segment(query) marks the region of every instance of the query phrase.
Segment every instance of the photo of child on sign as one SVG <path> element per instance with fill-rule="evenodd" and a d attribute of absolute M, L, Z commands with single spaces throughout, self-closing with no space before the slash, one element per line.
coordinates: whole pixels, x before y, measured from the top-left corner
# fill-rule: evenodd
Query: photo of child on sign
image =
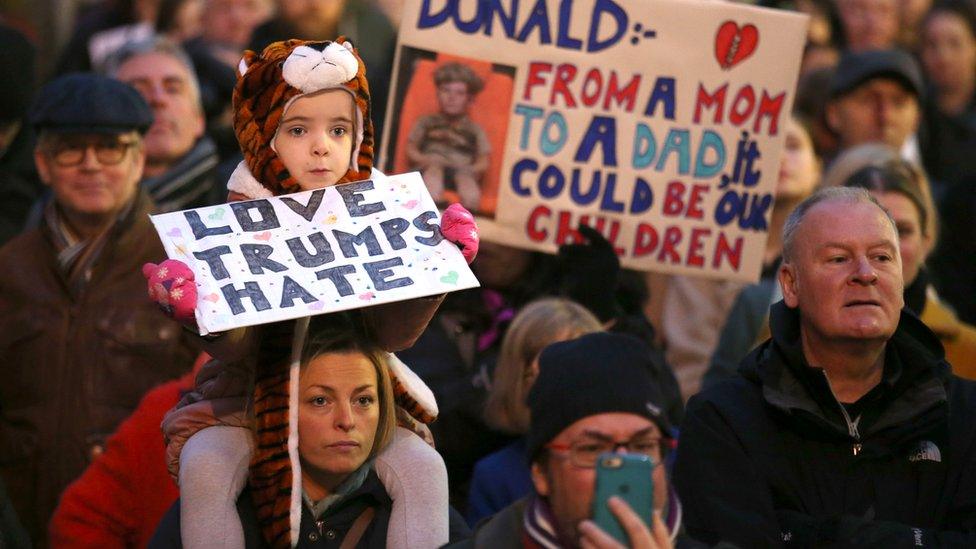
<path fill-rule="evenodd" d="M 395 92 L 401 111 L 392 128 L 393 143 L 388 158 L 392 159 L 391 173 L 419 171 L 436 203 L 441 206 L 458 201 L 475 214 L 492 216 L 497 199 L 497 184 L 508 120 L 503 117 L 490 117 L 491 113 L 505 112 L 509 109 L 514 69 L 474 59 L 404 47 L 400 64 L 402 77 Z"/>
<path fill-rule="evenodd" d="M 407 144 L 407 154 L 411 168 L 420 171 L 435 201 L 441 200 L 448 195 L 452 201 L 458 200 L 467 208 L 477 210 L 480 202 L 482 178 L 489 162 L 491 148 L 483 128 L 470 118 L 469 109 L 475 98 L 484 86 L 484 81 L 467 65 L 457 62 L 441 64 L 433 74 L 439 112 L 425 115 L 416 121 L 410 131 Z"/>

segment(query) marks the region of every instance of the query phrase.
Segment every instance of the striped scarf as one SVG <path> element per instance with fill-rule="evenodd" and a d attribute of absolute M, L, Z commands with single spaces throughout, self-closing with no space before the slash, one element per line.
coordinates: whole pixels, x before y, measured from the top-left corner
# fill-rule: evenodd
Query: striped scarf
<path fill-rule="evenodd" d="M 524 530 L 523 545 L 526 549 L 560 549 L 566 546 L 559 536 L 556 527 L 556 522 L 548 503 L 546 499 L 535 494 L 530 495 L 523 516 L 523 526 Z M 673 488 L 669 487 L 668 494 L 668 501 L 662 512 L 662 518 L 670 534 L 670 540 L 674 542 L 681 528 L 682 510 L 680 503 Z"/>
<path fill-rule="evenodd" d="M 109 240 L 131 224 L 135 206 L 139 199 L 138 194 L 119 212 L 114 220 L 93 237 L 86 239 L 78 239 L 67 226 L 56 200 L 50 200 L 45 206 L 43 212 L 43 220 L 56 251 L 59 268 L 65 278 L 69 290 L 73 296 L 79 296 L 92 277 L 92 272 Z"/>
<path fill-rule="evenodd" d="M 197 141 L 191 150 L 166 172 L 158 176 L 144 178 L 141 182 L 141 186 L 146 189 L 156 205 L 158 214 L 192 208 L 213 205 L 213 197 L 207 195 L 214 193 L 214 184 L 209 175 L 218 163 L 216 148 L 212 140 L 205 136 Z M 215 198 L 223 199 L 223 195 Z"/>

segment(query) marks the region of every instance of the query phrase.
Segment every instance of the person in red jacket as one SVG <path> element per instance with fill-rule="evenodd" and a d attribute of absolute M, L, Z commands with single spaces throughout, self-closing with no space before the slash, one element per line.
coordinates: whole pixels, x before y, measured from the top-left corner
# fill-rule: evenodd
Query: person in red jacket
<path fill-rule="evenodd" d="M 164 443 L 160 428 L 164 414 L 176 405 L 184 393 L 192 389 L 196 372 L 210 357 L 201 353 L 192 371 L 180 378 L 157 386 L 145 395 L 136 409 L 108 440 L 104 451 L 63 494 L 49 525 L 50 546 L 62 548 L 97 548 L 102 549 L 136 547 L 146 547 L 160 520 L 179 496 L 178 487 L 167 472 Z"/>

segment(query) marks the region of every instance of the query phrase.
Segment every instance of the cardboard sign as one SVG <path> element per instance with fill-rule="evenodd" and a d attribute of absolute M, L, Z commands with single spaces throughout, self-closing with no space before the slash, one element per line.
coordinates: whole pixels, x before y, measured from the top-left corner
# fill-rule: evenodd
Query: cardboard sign
<path fill-rule="evenodd" d="M 318 190 L 151 216 L 169 257 L 186 262 L 195 273 L 198 292 L 197 321 L 203 334 L 247 326 L 439 294 L 479 286 L 457 247 L 441 236 L 439 214 L 419 174 L 413 173 L 340 185 Z"/>
<path fill-rule="evenodd" d="M 553 253 L 559 245 L 579 239 L 575 230 L 582 222 L 602 231 L 629 268 L 743 280 L 758 280 L 780 162 L 780 152 L 789 119 L 806 32 L 806 15 L 725 2 L 677 0 L 406 0 L 400 31 L 394 86 L 388 111 L 399 114 L 386 125 L 382 149 L 388 171 L 421 170 L 435 199 L 460 200 L 478 215 L 483 239 Z"/>

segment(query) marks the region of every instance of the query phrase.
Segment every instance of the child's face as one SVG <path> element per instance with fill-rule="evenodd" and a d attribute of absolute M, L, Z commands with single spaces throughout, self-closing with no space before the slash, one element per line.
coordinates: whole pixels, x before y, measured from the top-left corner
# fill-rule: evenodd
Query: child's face
<path fill-rule="evenodd" d="M 344 176 L 350 167 L 354 136 L 355 117 L 353 100 L 350 94 L 344 90 L 335 89 L 297 98 L 288 108 L 284 114 L 273 142 L 277 154 L 289 172 L 298 182 L 302 190 L 313 190 L 335 185 L 338 180 Z"/>
<path fill-rule="evenodd" d="M 470 98 L 467 84 L 459 81 L 449 82 L 439 85 L 437 89 L 437 97 L 440 109 L 443 114 L 450 116 L 459 116 L 465 114 L 467 110 Z"/>

